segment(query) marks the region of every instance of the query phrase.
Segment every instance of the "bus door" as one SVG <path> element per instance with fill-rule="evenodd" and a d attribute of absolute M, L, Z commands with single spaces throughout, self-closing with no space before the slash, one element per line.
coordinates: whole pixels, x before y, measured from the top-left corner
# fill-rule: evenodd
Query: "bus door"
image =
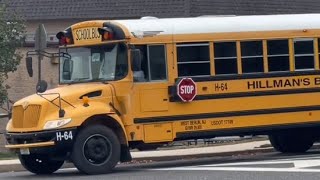
<path fill-rule="evenodd" d="M 167 63 L 166 46 L 159 44 L 157 45 L 136 45 L 135 48 L 140 50 L 141 58 L 141 71 L 133 72 L 134 80 L 134 109 L 135 117 L 139 118 L 148 117 L 162 116 L 167 114 L 169 102 L 168 91 L 168 74 Z M 171 123 L 166 123 L 160 124 L 156 122 L 151 122 L 144 125 L 144 138 L 146 142 L 154 142 L 166 140 L 172 140 Z M 141 122 L 134 122 L 139 124 Z"/>

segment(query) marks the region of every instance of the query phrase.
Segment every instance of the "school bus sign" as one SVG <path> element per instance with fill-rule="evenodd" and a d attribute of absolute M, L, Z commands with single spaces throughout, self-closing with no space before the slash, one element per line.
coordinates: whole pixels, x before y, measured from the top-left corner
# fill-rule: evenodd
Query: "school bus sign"
<path fill-rule="evenodd" d="M 184 102 L 188 102 L 192 101 L 195 97 L 197 93 L 196 87 L 196 83 L 190 78 L 183 78 L 178 82 L 177 89 L 177 94 L 182 101 Z"/>

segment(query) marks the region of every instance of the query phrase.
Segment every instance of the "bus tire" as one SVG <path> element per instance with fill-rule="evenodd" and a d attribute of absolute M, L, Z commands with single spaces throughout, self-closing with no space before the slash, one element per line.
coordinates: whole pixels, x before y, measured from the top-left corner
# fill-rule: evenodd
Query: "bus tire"
<path fill-rule="evenodd" d="M 309 135 L 306 133 L 293 132 L 290 132 L 286 133 L 278 133 L 270 134 L 269 137 L 270 142 L 276 151 L 278 151 L 282 153 L 303 153 L 307 151 L 312 147 L 314 143 L 314 139 Z"/>
<path fill-rule="evenodd" d="M 79 171 L 88 174 L 99 174 L 111 172 L 111 171 L 120 160 L 120 150 L 121 152 L 120 143 L 118 138 L 113 131 L 109 128 L 102 125 L 94 125 L 85 128 L 80 131 L 75 141 L 71 155 L 71 159 L 74 164 Z"/>
<path fill-rule="evenodd" d="M 29 154 L 31 155 L 19 155 L 19 159 L 21 163 L 24 168 L 32 173 L 37 174 L 51 174 L 59 169 L 60 169 L 64 162 L 65 161 L 54 160 L 50 159 L 47 155 L 33 154 Z"/>

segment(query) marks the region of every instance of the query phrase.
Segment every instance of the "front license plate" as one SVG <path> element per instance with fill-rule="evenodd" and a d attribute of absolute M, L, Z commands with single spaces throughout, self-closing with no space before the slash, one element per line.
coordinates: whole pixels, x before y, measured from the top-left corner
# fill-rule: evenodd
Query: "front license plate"
<path fill-rule="evenodd" d="M 20 154 L 23 155 L 29 155 L 30 153 L 30 152 L 29 148 L 21 148 L 20 150 Z"/>

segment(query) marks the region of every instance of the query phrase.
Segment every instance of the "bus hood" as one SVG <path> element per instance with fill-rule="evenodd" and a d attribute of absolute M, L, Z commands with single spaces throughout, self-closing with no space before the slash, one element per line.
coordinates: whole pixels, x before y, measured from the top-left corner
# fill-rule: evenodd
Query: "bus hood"
<path fill-rule="evenodd" d="M 14 132 L 20 131 L 27 132 L 36 131 L 40 131 L 47 120 L 59 119 L 59 94 L 61 99 L 61 106 L 65 111 L 64 118 L 71 117 L 73 112 L 72 109 L 77 109 L 83 107 L 83 100 L 81 99 L 83 96 L 87 96 L 91 98 L 91 102 L 102 102 L 106 103 L 112 94 L 110 85 L 106 84 L 98 83 L 87 83 L 85 84 L 76 84 L 63 86 L 52 89 L 38 95 L 34 94 L 18 101 L 13 105 L 12 119 L 8 127 L 7 125 L 7 130 Z"/>
<path fill-rule="evenodd" d="M 110 85 L 99 83 L 89 83 L 91 84 L 85 83 L 87 84 L 77 84 L 62 86 L 52 89 L 46 91 L 46 92 L 39 94 L 43 97 L 41 97 L 37 94 L 34 94 L 24 98 L 18 101 L 14 104 L 14 106 L 18 105 L 22 105 L 26 102 L 31 103 L 40 104 L 47 100 L 43 99 L 45 98 L 49 100 L 53 100 L 58 97 L 59 94 L 61 98 L 66 101 L 70 101 L 70 103 L 81 99 L 81 97 L 87 95 L 91 94 L 91 96 L 104 96 L 109 95 L 109 87 Z M 58 100 L 53 101 L 58 103 Z"/>

